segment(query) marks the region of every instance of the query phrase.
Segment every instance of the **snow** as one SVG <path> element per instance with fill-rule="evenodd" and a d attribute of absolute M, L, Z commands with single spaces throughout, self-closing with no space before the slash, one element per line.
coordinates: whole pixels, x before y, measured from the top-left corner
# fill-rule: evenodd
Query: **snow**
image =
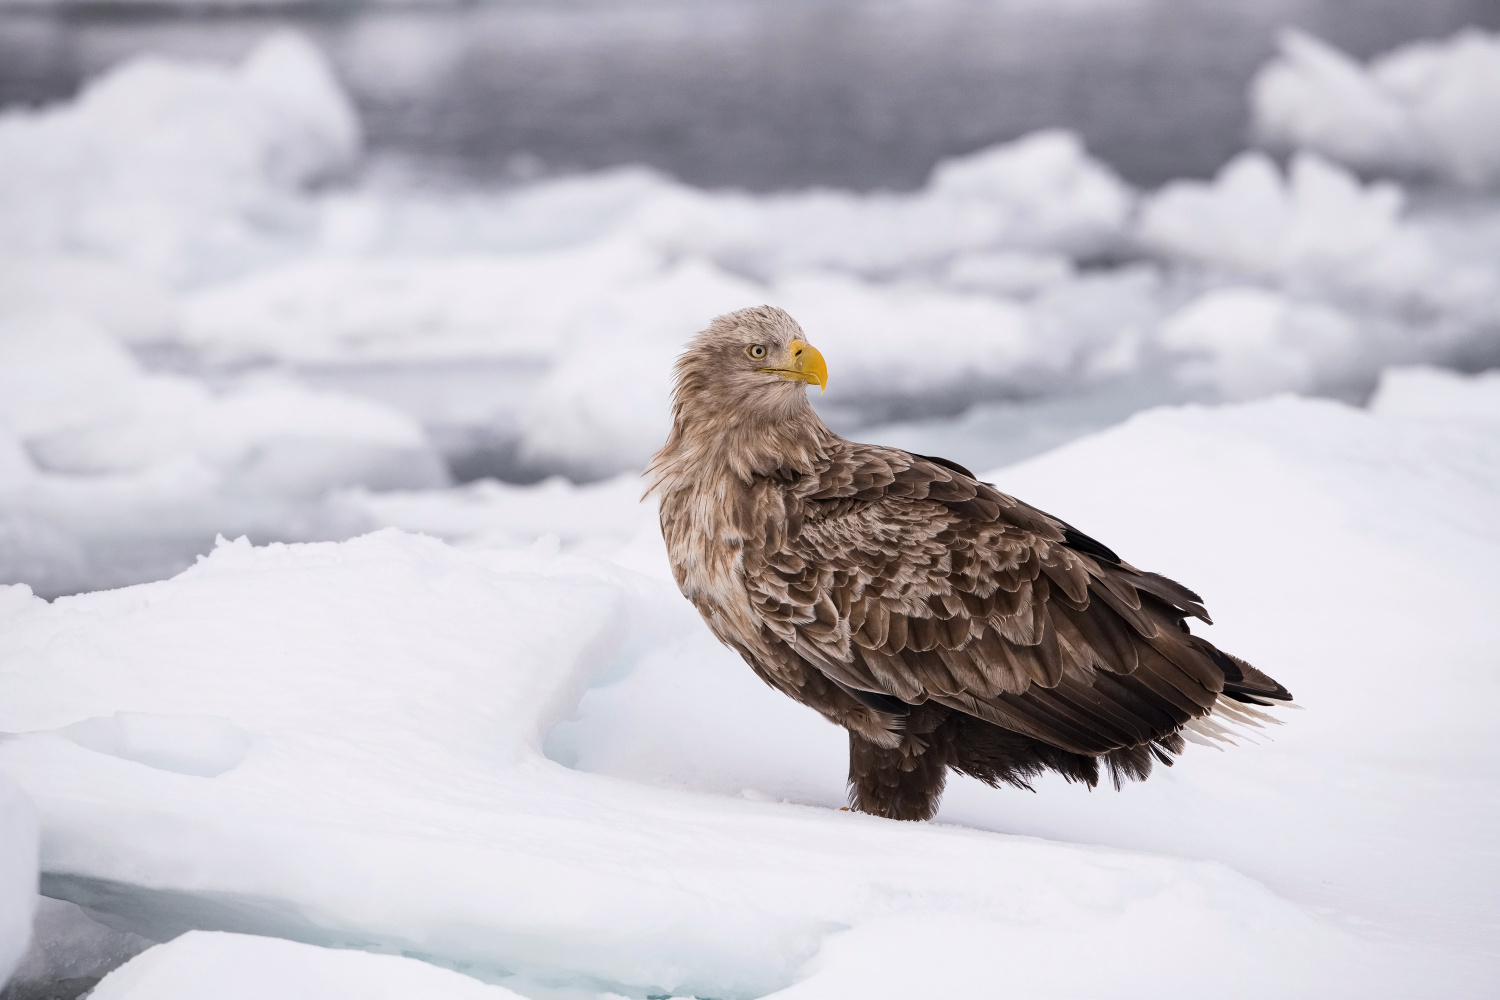
<path fill-rule="evenodd" d="M 1388 370 L 1384 374 L 1369 406 L 1376 413 L 1405 417 L 1441 419 L 1448 418 L 1500 422 L 1500 372 L 1490 372 L 1467 378 L 1457 378 L 1450 372 L 1428 366 Z"/>
<path fill-rule="evenodd" d="M 1295 155 L 1284 175 L 1267 155 L 1248 151 L 1228 163 L 1211 182 L 1175 181 L 1153 196 L 1143 208 L 1139 233 L 1145 245 L 1160 252 L 1298 286 L 1378 297 L 1454 300 L 1475 292 L 1475 285 L 1493 281 L 1493 272 L 1475 271 L 1452 275 L 1420 232 L 1402 218 L 1405 195 L 1389 181 L 1365 185 L 1347 171 L 1310 152 Z"/>
<path fill-rule="evenodd" d="M 447 469 L 462 478 L 597 480 L 640 468 L 665 432 L 671 358 L 711 315 L 764 302 L 789 308 L 835 365 L 833 387 L 819 403 L 842 429 L 959 415 L 969 408 L 1111 395 L 1144 404 L 1301 391 L 1360 398 L 1389 363 L 1490 364 L 1500 305 L 1499 236 L 1411 201 L 1393 182 L 1366 183 L 1315 153 L 1296 155 L 1286 171 L 1258 152 L 1234 159 L 1212 183 L 1185 181 L 1136 193 L 1068 133 L 1051 129 L 937 164 L 923 187 L 910 191 L 704 191 L 633 167 L 457 191 L 403 181 L 363 157 L 358 120 L 315 45 L 295 34 L 271 36 L 235 67 L 147 58 L 112 69 L 69 103 L 0 119 L 0 205 L 0 318 L 27 349 L 7 419 L 34 471 L 72 476 L 153 475 L 152 485 L 69 484 L 98 499 L 88 516 L 114 526 L 138 523 L 142 494 L 223 501 L 167 541 L 123 531 L 125 553 L 108 553 L 52 500 L 7 510 L 8 578 L 35 580 L 48 593 L 163 575 L 220 531 L 289 540 L 343 537 L 370 525 L 341 520 L 326 492 L 354 483 L 377 489 L 439 486 Z M 317 446 L 289 452 L 275 423 L 308 420 L 316 409 Z M 225 474 L 265 450 L 271 482 Z M 1229 317 L 1232 336 L 1187 321 Z M 268 494 L 275 508 L 244 516 Z M 1267 294 L 1286 296 L 1283 321 Z"/>
<path fill-rule="evenodd" d="M 956 253 L 1007 250 L 1060 253 L 1088 257 L 1112 249 L 1124 237 L 1135 194 L 1106 167 L 1089 157 L 1075 134 L 1051 130 L 937 164 L 924 188 L 910 195 L 876 192 L 862 196 L 827 190 L 758 197 L 728 194 L 700 194 L 678 187 L 639 207 L 630 221 L 668 251 L 702 254 L 738 270 L 767 277 L 815 269 L 844 270 L 867 276 L 891 275 L 951 259 Z"/>
<path fill-rule="evenodd" d="M 171 280 L 199 280 L 274 254 L 287 235 L 306 222 L 295 194 L 305 184 L 347 168 L 360 148 L 359 126 L 351 104 L 337 85 L 321 52 L 302 36 L 286 32 L 263 41 L 237 69 L 149 57 L 133 60 L 90 84 L 73 104 L 41 111 L 10 110 L 0 122 L 0 251 L 20 255 L 66 251 L 100 255 Z"/>
<path fill-rule="evenodd" d="M 1212 384 L 1224 398 L 1253 399 L 1281 389 L 1305 391 L 1326 387 L 1332 377 L 1342 374 L 1354 354 L 1358 333 L 1351 319 L 1326 305 L 1300 303 L 1260 287 L 1214 289 L 1165 321 L 1158 336 L 1164 345 L 1181 350 L 1187 357 L 1178 370 L 1183 381 Z"/>
<path fill-rule="evenodd" d="M 479 420 L 513 441 L 523 466 L 593 479 L 641 466 L 664 434 L 671 359 L 708 316 L 769 300 L 793 310 L 828 344 L 857 344 L 859 364 L 841 375 L 851 406 L 869 408 L 875 401 L 1018 390 L 1041 379 L 1068 379 L 1077 355 L 1106 351 L 1119 330 L 1081 325 L 1057 330 L 1056 309 L 1024 307 L 971 289 L 1038 291 L 1073 274 L 1069 254 L 1096 254 L 1123 241 L 1134 195 L 1066 133 L 1047 132 L 937 166 L 927 187 L 911 194 L 820 191 L 768 196 L 698 191 L 641 170 L 545 181 L 487 200 L 449 204 L 370 192 L 326 199 L 316 252 L 196 291 L 184 300 L 178 340 L 203 356 L 224 361 L 271 357 L 293 362 L 350 366 L 479 358 L 546 375 L 497 394 Z M 911 329 L 949 330 L 949 350 L 915 357 L 905 348 Z M 891 283 L 892 276 L 927 269 L 934 277 Z M 1138 312 L 1127 288 L 1120 309 Z"/>
<path fill-rule="evenodd" d="M 1154 411 L 1030 462 L 988 474 L 1000 486 L 1067 518 L 1137 562 L 1186 581 L 1205 595 L 1216 617 L 1214 640 L 1287 681 L 1304 706 L 1267 744 L 1214 753 L 1194 749 L 1174 768 L 1120 794 L 1084 794 L 1060 781 L 1042 783 L 1037 795 L 1003 796 L 967 780 L 952 783 L 939 822 L 1221 862 L 1253 875 L 1277 892 L 1385 939 L 1413 941 L 1432 963 L 1455 963 L 1445 995 L 1484 996 L 1492 983 L 1497 869 L 1484 832 L 1494 821 L 1493 754 L 1487 734 L 1495 651 L 1500 644 L 1485 573 L 1500 502 L 1494 377 L 1468 378 L 1430 369 L 1388 374 L 1369 412 L 1331 403 L 1284 398 L 1240 407 Z M 657 654 L 618 684 L 596 687 L 552 739 L 555 755 L 587 770 L 692 790 L 834 804 L 839 799 L 843 741 L 836 732 L 768 740 L 756 758 L 742 761 L 729 745 L 762 730 L 786 731 L 797 708 L 780 709 L 784 722 L 682 718 L 680 701 L 744 705 L 758 698 L 757 682 L 730 657 L 705 676 L 712 639 Z M 913 955 L 885 939 L 839 969 L 842 977 L 873 963 L 872 981 L 898 977 L 887 954 Z"/>
<path fill-rule="evenodd" d="M 358 484 L 376 488 L 432 488 L 448 483 L 447 469 L 420 426 L 410 418 L 373 400 L 317 390 L 273 373 L 263 373 L 216 391 L 197 378 L 147 371 L 116 339 L 80 315 L 56 311 L 0 317 L 0 553 L 7 568 L 52 593 L 112 581 L 113 574 L 133 575 L 131 562 L 145 561 L 149 570 L 173 572 L 220 531 L 269 532 L 275 537 L 328 537 L 369 527 L 328 506 L 331 491 Z"/>
<path fill-rule="evenodd" d="M 641 502 L 643 483 L 635 473 L 627 473 L 602 482 L 576 487 L 559 476 L 531 486 L 517 486 L 491 480 L 481 480 L 450 489 L 372 491 L 361 487 L 340 493 L 338 502 L 360 512 L 370 523 L 433 536 L 468 547 L 528 548 L 543 539 L 553 539 L 560 550 L 606 555 L 620 549 L 654 524 L 654 508 Z"/>
<path fill-rule="evenodd" d="M 63 737 L 91 751 L 146 765 L 159 770 L 204 777 L 216 777 L 242 764 L 251 748 L 251 735 L 223 717 L 169 715 L 135 712 L 117 712 L 110 716 L 91 718 L 58 730 Z"/>
<path fill-rule="evenodd" d="M 98 1000 L 173 1000 L 210 995 L 228 1000 L 258 1000 L 272 996 L 289 1000 L 407 1000 L 415 996 L 446 1000 L 520 1000 L 513 992 L 408 958 L 327 949 L 271 938 L 246 935 L 193 931 L 148 951 L 108 975 L 90 995 Z"/>
<path fill-rule="evenodd" d="M 1479 996 L 1494 967 L 1481 951 L 1500 896 L 1485 834 L 1496 818 L 1486 707 L 1495 694 L 1490 662 L 1500 643 L 1484 582 L 1500 491 L 1493 380 L 1427 370 L 1391 375 L 1371 410 L 1287 397 L 1232 407 L 1155 410 L 991 478 L 1206 594 L 1220 622 L 1214 638 L 1286 680 L 1305 707 L 1267 744 L 1214 753 L 1195 748 L 1174 768 L 1118 795 L 1044 781 L 1035 796 L 956 781 L 935 825 L 903 825 L 835 811 L 842 798 L 844 735 L 760 684 L 673 591 L 650 517 L 614 560 L 476 542 L 509 498 L 534 519 L 569 487 L 474 489 L 468 514 L 409 495 L 389 513 L 446 528 L 462 547 L 389 529 L 347 542 L 259 547 L 230 542 L 172 580 L 43 603 L 14 587 L 6 594 L 0 672 L 13 696 L 0 711 L 0 769 L 25 787 L 42 816 L 46 891 L 99 911 L 156 941 L 190 929 L 242 931 L 420 957 L 536 996 L 567 983 L 582 991 L 727 996 L 909 995 L 921 986 L 970 994 L 1003 987 L 1031 996 L 1175 994 L 1210 977 L 1225 996 L 1409 995 L 1418 981 L 1449 996 Z M 619 534 L 642 509 L 621 480 L 576 502 L 621 509 Z M 235 945 L 192 944 L 183 968 L 233 967 Z"/>
<path fill-rule="evenodd" d="M 38 826 L 35 812 L 26 797 L 12 781 L 0 773 L 0 987 L 8 980 L 26 951 L 31 937 L 33 917 L 37 904 L 38 850 Z"/>
<path fill-rule="evenodd" d="M 1472 188 L 1493 187 L 1500 179 L 1500 36 L 1469 28 L 1444 41 L 1418 41 L 1377 57 L 1364 66 L 1346 54 L 1305 32 L 1289 29 L 1281 36 L 1279 57 L 1262 68 L 1250 89 L 1255 131 L 1264 142 L 1278 147 L 1316 150 L 1360 170 L 1401 175 L 1425 175 Z"/>
<path fill-rule="evenodd" d="M 234 66 L 146 59 L 119 66 L 61 105 L 0 115 L 0 582 L 0 642 L 0 776 L 25 790 L 41 819 L 42 903 L 23 959 L 37 876 L 31 805 L 0 782 L 0 964 L 26 985 L 110 975 L 97 995 L 200 996 L 207 992 L 526 995 L 532 998 L 995 995 L 1487 996 L 1496 977 L 1495 755 L 1488 733 L 1500 636 L 1490 608 L 1500 490 L 1500 381 L 1452 372 L 1500 365 L 1500 202 L 1478 190 L 1493 181 L 1486 36 L 1423 45 L 1361 66 L 1296 35 L 1256 86 L 1262 134 L 1297 151 L 1284 163 L 1247 151 L 1212 178 L 1135 192 L 1068 133 L 1049 130 L 938 164 L 917 191 L 706 191 L 633 167 L 476 189 L 427 188 L 384 171 L 362 151 L 358 119 L 314 44 L 283 33 Z M 672 358 L 713 314 L 766 301 L 789 309 L 830 362 L 832 387 L 814 403 L 849 436 L 951 457 L 1207 595 L 1218 641 L 1284 680 L 1306 708 L 1262 745 L 1189 753 L 1172 769 L 1118 795 L 1042 781 L 1035 796 L 954 780 L 937 823 L 909 827 L 842 812 L 845 735 L 762 685 L 677 595 L 637 472 L 666 433 Z M 1473 187 L 1470 194 L 1407 193 L 1415 175 Z"/>

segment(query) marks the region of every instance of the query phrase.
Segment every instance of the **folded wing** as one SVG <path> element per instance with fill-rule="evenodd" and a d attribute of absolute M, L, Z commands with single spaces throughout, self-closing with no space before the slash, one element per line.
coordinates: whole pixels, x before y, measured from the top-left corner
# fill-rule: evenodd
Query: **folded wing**
<path fill-rule="evenodd" d="M 1170 738 L 1189 721 L 1207 714 L 1221 695 L 1250 705 L 1291 698 L 1281 685 L 1187 630 L 1187 617 L 1209 620 L 1197 595 L 1164 577 L 1136 570 L 1104 546 L 1063 522 L 1011 498 L 951 463 L 875 446 L 849 445 L 820 475 L 799 481 L 786 491 L 786 514 L 743 550 L 747 583 L 766 628 L 829 678 L 873 707 L 939 703 L 1073 752 L 1096 755 Z"/>

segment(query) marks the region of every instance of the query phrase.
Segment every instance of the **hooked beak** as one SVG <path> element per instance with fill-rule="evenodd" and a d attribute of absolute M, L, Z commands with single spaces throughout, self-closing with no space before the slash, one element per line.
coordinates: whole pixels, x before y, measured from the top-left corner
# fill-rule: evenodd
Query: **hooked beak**
<path fill-rule="evenodd" d="M 790 364 L 787 368 L 766 368 L 759 371 L 777 374 L 786 379 L 818 385 L 821 391 L 826 391 L 827 383 L 827 369 L 823 356 L 816 348 L 802 340 L 796 339 L 789 344 Z"/>

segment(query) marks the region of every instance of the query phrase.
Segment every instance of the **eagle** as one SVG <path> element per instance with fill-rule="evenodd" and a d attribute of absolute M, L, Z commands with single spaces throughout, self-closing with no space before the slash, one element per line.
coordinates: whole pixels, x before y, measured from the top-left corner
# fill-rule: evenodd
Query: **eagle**
<path fill-rule="evenodd" d="M 827 386 L 826 362 L 786 311 L 764 305 L 720 316 L 693 338 L 676 364 L 671 431 L 646 471 L 676 583 L 719 640 L 736 651 L 765 683 L 849 731 L 849 805 L 854 810 L 899 820 L 929 820 L 936 812 L 949 769 L 987 783 L 1025 788 L 1047 769 L 1093 788 L 1106 770 L 1115 785 L 1148 777 L 1155 763 L 1169 765 L 1189 742 L 1227 741 L 1234 728 L 1276 721 L 1263 710 L 1292 698 L 1278 681 L 1188 630 L 1189 617 L 1212 623 L 1198 595 L 1168 578 L 1138 569 L 1074 526 L 1003 493 L 952 461 L 844 439 L 824 425 L 807 398 L 808 385 Z"/>

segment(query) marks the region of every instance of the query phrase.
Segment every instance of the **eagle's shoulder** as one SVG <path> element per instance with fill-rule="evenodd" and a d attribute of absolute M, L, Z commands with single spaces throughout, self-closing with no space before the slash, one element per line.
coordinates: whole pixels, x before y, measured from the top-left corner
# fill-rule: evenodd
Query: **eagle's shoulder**
<path fill-rule="evenodd" d="M 1068 544 L 1070 534 L 1085 543 L 1080 552 L 1091 548 L 1117 562 L 1111 551 L 1060 520 L 1019 501 L 979 478 L 962 465 L 944 458 L 922 455 L 895 448 L 840 440 L 811 474 L 800 475 L 788 490 L 790 498 L 807 515 L 837 515 L 863 510 L 873 503 L 882 515 L 904 520 L 913 504 L 936 503 L 975 527 L 999 523 L 1036 534 L 1039 539 Z"/>

